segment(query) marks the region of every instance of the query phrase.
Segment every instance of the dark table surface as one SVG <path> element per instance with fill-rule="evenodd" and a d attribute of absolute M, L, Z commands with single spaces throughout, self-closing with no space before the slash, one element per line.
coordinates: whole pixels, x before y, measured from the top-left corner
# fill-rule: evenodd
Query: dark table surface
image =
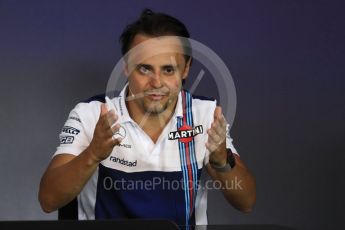
<path fill-rule="evenodd" d="M 15 229 L 31 229 L 38 230 L 42 229 L 47 230 L 54 230 L 61 229 L 66 230 L 73 229 L 73 230 L 77 229 L 88 230 L 95 229 L 99 230 L 114 229 L 131 229 L 156 230 L 154 229 L 165 230 L 187 229 L 196 230 L 224 230 L 228 229 L 233 230 L 292 230 L 293 228 L 276 225 L 219 225 L 197 226 L 192 226 L 188 227 L 184 226 L 178 226 L 171 221 L 161 220 L 144 220 L 137 219 L 133 220 L 97 220 L 83 221 L 73 220 L 31 221 L 0 221 L 0 230 Z"/>

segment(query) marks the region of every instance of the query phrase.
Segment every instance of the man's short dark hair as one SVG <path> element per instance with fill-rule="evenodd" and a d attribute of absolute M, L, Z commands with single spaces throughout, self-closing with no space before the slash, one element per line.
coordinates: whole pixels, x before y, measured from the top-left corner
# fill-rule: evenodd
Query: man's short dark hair
<path fill-rule="evenodd" d="M 162 13 L 156 13 L 149 9 L 144 9 L 141 14 L 139 18 L 134 22 L 126 26 L 126 27 L 120 37 L 122 55 L 125 55 L 129 50 L 134 39 L 137 34 L 142 34 L 147 35 L 152 37 L 167 36 L 177 36 L 187 38 L 191 37 L 186 27 L 182 22 L 175 18 L 169 15 Z M 183 39 L 182 43 L 184 47 L 185 57 L 186 61 L 190 58 L 191 54 L 191 50 L 190 45 L 188 39 Z"/>

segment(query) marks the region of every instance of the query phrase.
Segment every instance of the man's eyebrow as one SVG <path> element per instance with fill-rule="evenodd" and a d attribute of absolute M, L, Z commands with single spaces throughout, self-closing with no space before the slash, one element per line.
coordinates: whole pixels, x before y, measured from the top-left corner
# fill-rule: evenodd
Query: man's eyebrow
<path fill-rule="evenodd" d="M 153 69 L 153 66 L 148 64 L 142 63 L 140 63 L 135 66 L 138 68 L 143 67 L 147 69 Z"/>
<path fill-rule="evenodd" d="M 135 65 L 137 69 L 138 68 L 143 67 L 147 69 L 151 69 L 150 70 L 154 69 L 154 67 L 152 65 L 143 63 L 140 63 Z M 179 68 L 180 65 L 179 64 L 175 65 L 171 64 L 167 64 L 160 66 L 161 69 L 170 68 L 175 68 L 173 69 Z"/>
<path fill-rule="evenodd" d="M 161 68 L 177 68 L 180 66 L 178 65 L 169 64 L 161 66 Z"/>

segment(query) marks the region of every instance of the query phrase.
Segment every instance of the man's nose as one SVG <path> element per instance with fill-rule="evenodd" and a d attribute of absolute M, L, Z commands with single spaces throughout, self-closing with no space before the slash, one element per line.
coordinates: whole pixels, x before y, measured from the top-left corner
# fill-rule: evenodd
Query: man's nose
<path fill-rule="evenodd" d="M 162 85 L 161 76 L 160 78 L 160 73 L 155 73 L 151 75 L 151 79 L 150 79 L 151 81 L 150 82 L 152 86 L 156 88 L 160 88 Z"/>

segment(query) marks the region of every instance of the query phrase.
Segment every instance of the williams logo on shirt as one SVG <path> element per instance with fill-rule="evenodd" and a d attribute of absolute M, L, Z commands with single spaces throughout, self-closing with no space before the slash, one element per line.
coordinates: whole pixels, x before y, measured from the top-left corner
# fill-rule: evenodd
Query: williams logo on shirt
<path fill-rule="evenodd" d="M 193 137 L 199 134 L 202 134 L 203 132 L 203 126 L 201 125 L 197 126 L 193 128 L 187 125 L 182 125 L 184 126 L 180 127 L 178 131 L 174 131 L 169 133 L 168 138 L 170 140 L 174 140 L 178 139 L 178 141 L 185 143 L 192 141 Z"/>
<path fill-rule="evenodd" d="M 78 135 L 80 131 L 80 130 L 77 129 L 73 127 L 68 126 L 64 126 L 62 129 L 62 132 L 74 135 Z"/>

